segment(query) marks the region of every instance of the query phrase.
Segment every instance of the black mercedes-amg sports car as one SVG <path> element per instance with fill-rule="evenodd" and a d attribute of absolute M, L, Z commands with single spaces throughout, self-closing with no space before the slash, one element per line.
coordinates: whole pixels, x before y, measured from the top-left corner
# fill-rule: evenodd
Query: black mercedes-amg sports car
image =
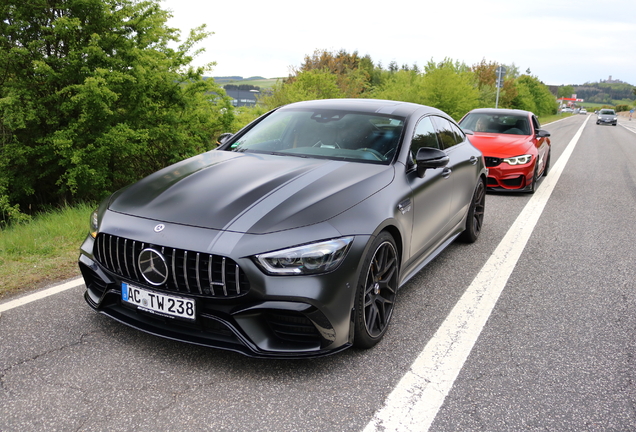
<path fill-rule="evenodd" d="M 223 136 L 219 147 L 158 171 L 106 199 L 92 215 L 90 232 L 80 249 L 79 265 L 86 284 L 85 299 L 92 308 L 134 328 L 170 339 L 235 351 L 254 357 L 313 357 L 334 353 L 351 346 L 370 348 L 382 338 L 390 322 L 398 289 L 457 237 L 472 243 L 480 234 L 484 215 L 486 170 L 482 156 L 452 119 L 438 109 L 405 102 L 359 99 L 307 101 L 284 106 L 265 114 L 235 134 Z"/>

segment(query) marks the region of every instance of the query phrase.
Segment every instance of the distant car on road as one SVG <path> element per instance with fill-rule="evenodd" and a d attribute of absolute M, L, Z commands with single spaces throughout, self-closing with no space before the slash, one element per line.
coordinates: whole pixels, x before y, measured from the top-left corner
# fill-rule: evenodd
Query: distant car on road
<path fill-rule="evenodd" d="M 459 123 L 462 128 L 474 132 L 468 139 L 483 153 L 489 172 L 486 185 L 492 190 L 535 192 L 538 180 L 543 175 L 547 175 L 550 163 L 551 145 L 549 138 L 550 133 L 540 128 L 540 124 L 537 118 L 532 112 L 520 110 L 496 109 L 475 109 L 466 114 Z"/>
<path fill-rule="evenodd" d="M 584 108 L 582 108 L 579 112 L 579 114 L 587 115 L 585 114 L 587 114 L 587 110 Z"/>
<path fill-rule="evenodd" d="M 612 109 L 601 109 L 598 114 L 596 123 L 597 125 L 604 124 L 611 124 L 614 126 L 618 125 L 617 124 L 617 116 L 614 110 Z"/>

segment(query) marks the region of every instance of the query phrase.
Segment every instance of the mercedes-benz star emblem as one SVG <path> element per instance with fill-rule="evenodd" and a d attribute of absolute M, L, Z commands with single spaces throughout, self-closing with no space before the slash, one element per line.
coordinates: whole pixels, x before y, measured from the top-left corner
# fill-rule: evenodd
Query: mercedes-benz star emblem
<path fill-rule="evenodd" d="M 147 248 L 142 250 L 138 258 L 138 265 L 144 279 L 149 283 L 156 286 L 164 284 L 168 277 L 168 267 L 164 257 L 161 253 L 151 248 Z"/>
<path fill-rule="evenodd" d="M 165 226 L 164 224 L 159 224 L 154 227 L 154 231 L 158 233 L 159 232 L 164 231 L 162 230 L 166 227 Z"/>

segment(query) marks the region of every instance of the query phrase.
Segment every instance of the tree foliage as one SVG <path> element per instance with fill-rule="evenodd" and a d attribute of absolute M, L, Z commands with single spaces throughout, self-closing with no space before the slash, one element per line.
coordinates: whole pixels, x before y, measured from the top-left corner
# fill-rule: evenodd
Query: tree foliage
<path fill-rule="evenodd" d="M 447 59 L 437 64 L 430 61 L 425 68 L 425 74 L 423 77 L 423 87 L 424 95 L 423 104 L 435 107 L 447 113 L 456 120 L 458 120 L 469 111 L 480 106 L 479 101 L 479 92 L 474 84 L 474 80 L 469 68 L 465 64 L 457 62 L 453 63 L 450 59 Z"/>
<path fill-rule="evenodd" d="M 288 80 L 284 82 L 279 82 L 274 86 L 272 94 L 263 97 L 260 101 L 269 109 L 271 109 L 294 102 L 309 100 L 320 99 L 343 98 L 345 95 L 338 85 L 338 77 L 327 69 L 314 69 L 301 72 L 296 75 L 293 80 Z"/>
<path fill-rule="evenodd" d="M 188 66 L 199 51 L 193 47 L 210 34 L 202 27 L 195 29 L 177 49 L 169 45 L 180 40 L 178 31 L 165 26 L 169 14 L 153 1 L 119 0 L 33 0 L 28 2 L 10 0 L 0 5 L 0 115 L 0 201 L 5 220 L 9 209 L 37 209 L 41 206 L 71 201 L 96 199 L 168 164 L 210 148 L 213 137 L 233 122 L 231 106 L 213 80 L 203 80 L 203 73 L 210 68 L 193 68 Z"/>
<path fill-rule="evenodd" d="M 539 81 L 538 78 L 528 75 L 521 75 L 516 81 L 516 87 L 518 94 L 516 98 L 512 101 L 513 105 L 511 108 L 520 109 L 531 111 L 538 116 L 555 114 L 557 110 L 557 106 L 555 97 L 544 84 Z"/>
<path fill-rule="evenodd" d="M 636 87 L 626 83 L 603 83 L 589 83 L 578 86 L 573 86 L 573 93 L 576 93 L 578 98 L 584 99 L 585 102 L 600 103 L 614 105 L 616 101 L 629 100 L 636 96 Z"/>

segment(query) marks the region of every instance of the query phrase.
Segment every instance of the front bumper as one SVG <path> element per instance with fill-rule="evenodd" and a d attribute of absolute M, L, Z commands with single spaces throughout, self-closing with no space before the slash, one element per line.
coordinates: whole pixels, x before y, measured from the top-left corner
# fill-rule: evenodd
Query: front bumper
<path fill-rule="evenodd" d="M 512 166 L 504 162 L 500 162 L 497 166 L 488 166 L 487 187 L 492 190 L 501 191 L 524 191 L 532 187 L 534 163 L 531 162 L 527 164 L 519 166 Z"/>
<path fill-rule="evenodd" d="M 608 124 L 615 125 L 617 124 L 617 120 L 612 118 L 598 118 L 596 122 L 596 124 Z"/>
<path fill-rule="evenodd" d="M 131 271 L 126 272 L 125 265 L 116 260 L 100 259 L 94 252 L 96 241 L 89 235 L 81 247 L 79 265 L 86 285 L 85 300 L 93 309 L 131 327 L 155 335 L 179 341 L 233 351 L 252 357 L 293 358 L 317 357 L 332 354 L 348 348 L 352 342 L 352 314 L 359 267 L 368 238 L 356 237 L 346 258 L 338 269 L 330 273 L 312 276 L 267 276 L 248 258 L 233 258 L 239 265 L 249 281 L 249 289 L 243 288 L 240 294 L 213 297 L 194 289 L 190 292 L 176 292 L 168 286 L 150 286 Z M 188 321 L 159 315 L 135 308 L 122 301 L 121 287 L 122 281 L 152 291 L 194 299 L 196 303 L 196 320 Z"/>

